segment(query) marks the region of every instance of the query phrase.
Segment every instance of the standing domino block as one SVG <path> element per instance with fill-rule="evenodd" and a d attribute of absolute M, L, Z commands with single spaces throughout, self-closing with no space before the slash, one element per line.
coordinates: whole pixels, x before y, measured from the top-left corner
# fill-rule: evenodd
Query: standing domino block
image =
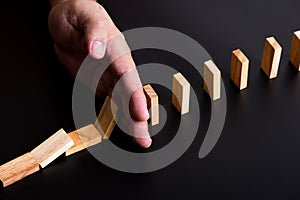
<path fill-rule="evenodd" d="M 221 97 L 221 73 L 220 71 L 212 60 L 211 60 L 204 62 L 204 90 L 208 93 L 212 100 L 213 102 Z"/>
<path fill-rule="evenodd" d="M 232 51 L 232 57 L 231 70 L 231 74 L 230 72 L 231 79 L 237 86 L 240 90 L 244 89 L 247 87 L 248 79 L 249 61 L 247 57 L 246 57 L 240 49 L 239 49 Z"/>
<path fill-rule="evenodd" d="M 102 136 L 103 139 L 108 139 L 110 136 L 114 128 L 116 123 L 114 117 L 113 112 L 115 112 L 117 108 L 116 104 L 113 102 L 109 96 L 107 96 L 104 103 L 102 107 L 95 123 L 95 126 L 96 128 Z M 114 109 L 112 110 L 111 108 L 113 107 Z"/>
<path fill-rule="evenodd" d="M 290 56 L 290 61 L 295 67 L 299 72 L 300 70 L 300 31 L 295 31 L 297 32 L 294 32 L 293 36 L 291 49 Z"/>
<path fill-rule="evenodd" d="M 270 37 L 266 39 L 264 47 L 264 51 L 262 61 L 261 67 L 266 74 L 269 78 L 270 79 L 276 78 L 277 77 L 280 60 L 282 51 L 282 47 L 279 44 L 275 39 L 274 37 Z"/>
<path fill-rule="evenodd" d="M 71 148 L 66 151 L 65 155 L 68 156 L 75 153 L 80 151 L 84 149 L 97 144 L 101 142 L 101 136 L 93 124 L 89 125 L 74 131 L 68 134 L 72 139 L 74 143 L 74 144 Z"/>
<path fill-rule="evenodd" d="M 189 83 L 181 73 L 175 73 L 177 74 L 173 75 L 172 86 L 172 103 L 181 114 L 181 115 L 185 114 L 189 112 L 190 91 L 190 85 Z"/>
<path fill-rule="evenodd" d="M 0 166 L 0 180 L 2 181 L 3 187 L 5 187 L 14 183 L 38 171 L 39 171 L 39 164 L 33 157 L 30 153 L 27 153 L 11 161 Z"/>
<path fill-rule="evenodd" d="M 148 110 L 150 107 L 150 112 L 151 122 L 152 126 L 159 124 L 159 109 L 158 96 L 153 89 L 150 84 L 146 84 L 148 85 L 143 86 L 143 90 L 146 97 Z"/>
<path fill-rule="evenodd" d="M 33 150 L 31 152 L 32 156 L 36 159 L 42 168 L 44 168 L 58 157 L 64 153 L 71 147 L 75 144 L 74 143 L 73 141 L 67 134 L 63 129 L 61 129 L 58 131 L 41 144 Z"/>

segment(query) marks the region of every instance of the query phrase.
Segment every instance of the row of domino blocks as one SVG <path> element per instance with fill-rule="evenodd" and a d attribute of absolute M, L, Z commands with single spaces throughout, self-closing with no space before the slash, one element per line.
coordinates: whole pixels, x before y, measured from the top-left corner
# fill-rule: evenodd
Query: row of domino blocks
<path fill-rule="evenodd" d="M 104 139 L 108 139 L 116 123 L 113 116 L 112 107 L 118 109 L 111 99 L 107 97 L 102 107 L 95 124 L 91 124 L 67 134 L 62 128 L 30 152 L 19 157 L 0 166 L 0 179 L 4 187 L 10 185 L 23 178 L 40 170 L 40 168 L 44 168 L 65 152 L 65 156 L 69 156 L 84 149 L 99 143 Z M 181 73 L 173 74 L 172 87 L 172 103 L 175 107 L 182 115 L 189 112 L 190 84 Z M 282 49 L 276 40 L 272 37 L 266 39 L 265 44 L 261 68 L 271 80 L 277 76 Z M 232 60 L 230 77 L 240 90 L 246 89 L 248 80 L 249 60 L 240 49 L 238 49 L 232 52 Z M 204 63 L 204 90 L 208 93 L 212 100 L 218 100 L 221 96 L 221 73 L 213 61 L 209 60 Z M 153 89 L 150 84 L 143 86 L 144 93 L 147 100 L 147 106 L 150 110 L 151 124 L 153 126 L 159 123 L 159 109 L 158 96 Z M 293 34 L 291 53 L 290 51 L 290 61 L 300 72 L 300 31 L 298 31 Z"/>
<path fill-rule="evenodd" d="M 65 153 L 65 156 L 69 156 L 75 153 L 94 145 L 100 143 L 104 139 L 108 139 L 115 125 L 115 120 L 114 120 L 111 108 L 112 103 L 111 99 L 107 97 L 102 107 L 95 124 L 91 124 L 69 133 L 68 134 L 62 129 L 59 130 L 42 143 L 32 150 L 32 151 L 12 160 L 0 166 L 0 179 L 4 187 L 8 186 L 40 170 L 40 168 L 44 168 L 60 156 Z"/>
<path fill-rule="evenodd" d="M 269 79 L 273 79 L 277 77 L 282 52 L 282 48 L 279 44 L 274 37 L 269 37 L 265 40 L 263 56 L 262 59 L 261 68 L 268 77 Z M 230 73 L 231 79 L 237 86 L 240 90 L 245 89 L 247 86 L 248 79 L 249 61 L 247 57 L 243 53 L 240 49 L 238 49 L 232 52 L 232 58 L 231 71 Z M 293 32 L 292 43 L 290 53 L 290 61 L 293 66 L 300 72 L 300 31 Z"/>

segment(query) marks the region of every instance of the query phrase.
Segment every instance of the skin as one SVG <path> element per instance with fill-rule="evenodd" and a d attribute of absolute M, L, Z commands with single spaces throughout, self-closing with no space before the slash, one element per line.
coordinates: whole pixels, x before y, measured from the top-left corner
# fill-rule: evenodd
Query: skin
<path fill-rule="evenodd" d="M 49 30 L 54 42 L 54 47 L 58 57 L 63 65 L 67 68 L 70 73 L 75 76 L 83 60 L 88 54 L 97 59 L 101 59 L 106 54 L 114 54 L 114 49 L 118 48 L 116 43 L 106 47 L 103 41 L 116 35 L 121 34 L 103 7 L 93 0 L 50 0 L 52 9 L 50 11 L 48 20 L 49 26 Z M 138 127 L 147 127 L 149 115 L 145 96 L 141 87 L 139 87 L 132 94 L 129 104 L 129 112 L 134 123 L 131 126 L 132 133 L 133 139 L 140 147 L 147 148 L 151 145 L 152 141 L 146 128 L 142 129 Z M 115 84 L 122 76 L 135 68 L 135 64 L 130 53 L 128 53 L 113 61 L 113 62 L 104 73 L 99 83 L 97 90 L 97 96 L 104 97 L 111 94 Z M 125 81 L 125 85 L 131 83 Z"/>

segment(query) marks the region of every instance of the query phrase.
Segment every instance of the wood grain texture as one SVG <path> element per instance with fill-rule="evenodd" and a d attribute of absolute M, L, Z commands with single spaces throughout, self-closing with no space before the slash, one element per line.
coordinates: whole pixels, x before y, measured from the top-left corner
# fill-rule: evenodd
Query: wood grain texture
<path fill-rule="evenodd" d="M 292 40 L 292 42 L 290 54 L 290 61 L 299 72 L 300 70 L 300 30 L 295 32 L 294 32 Z"/>
<path fill-rule="evenodd" d="M 97 144 L 101 142 L 101 138 L 102 138 L 100 134 L 93 124 L 92 124 L 90 125 L 89 125 L 74 131 L 68 134 L 72 139 L 74 143 L 74 145 L 66 151 L 65 155 L 68 156 L 87 148 Z"/>
<path fill-rule="evenodd" d="M 3 187 L 5 187 L 14 183 L 24 178 L 29 175 L 39 171 L 39 164 L 30 153 L 27 153 L 23 155 L 0 166 L 0 179 L 3 183 Z"/>
<path fill-rule="evenodd" d="M 95 126 L 101 135 L 103 139 L 108 139 L 110 136 L 114 128 L 116 123 L 114 117 L 113 112 L 117 112 L 117 108 L 118 109 L 116 105 L 111 99 L 109 96 L 107 96 L 104 103 L 102 107 L 95 123 Z M 111 109 L 113 106 L 113 110 Z"/>
<path fill-rule="evenodd" d="M 32 156 L 37 160 L 42 168 L 44 168 L 58 157 L 64 153 L 71 147 L 75 144 L 73 141 L 67 134 L 63 129 L 61 129 L 58 131 L 37 147 L 31 151 Z"/>
<path fill-rule="evenodd" d="M 147 106 L 149 110 L 150 108 L 151 125 L 153 126 L 159 124 L 159 101 L 158 96 L 150 84 L 146 84 L 148 85 L 143 86 L 143 90 L 146 97 L 147 102 Z"/>
<path fill-rule="evenodd" d="M 182 115 L 188 113 L 189 111 L 190 93 L 190 84 L 181 73 L 177 73 L 173 75 L 172 86 L 172 102 L 173 104 L 176 108 Z"/>
<path fill-rule="evenodd" d="M 246 57 L 240 49 L 239 49 L 232 51 L 231 73 L 230 71 L 230 73 L 231 79 L 240 90 L 247 88 L 248 80 L 249 62 L 248 58 Z"/>
<path fill-rule="evenodd" d="M 279 44 L 275 39 L 274 37 L 270 37 L 266 39 L 264 47 L 264 51 L 262 61 L 261 67 L 262 69 L 269 78 L 270 79 L 276 78 L 277 76 L 280 62 L 282 50 L 282 48 Z"/>
<path fill-rule="evenodd" d="M 212 60 L 211 60 L 204 62 L 204 90 L 208 93 L 212 100 L 213 101 L 220 99 L 221 95 L 221 73 L 220 71 Z"/>

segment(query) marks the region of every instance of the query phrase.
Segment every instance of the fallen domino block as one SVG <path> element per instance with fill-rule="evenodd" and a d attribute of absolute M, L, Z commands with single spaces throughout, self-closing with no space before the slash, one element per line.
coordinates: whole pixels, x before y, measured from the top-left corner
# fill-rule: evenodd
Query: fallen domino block
<path fill-rule="evenodd" d="M 146 84 L 148 85 L 143 86 L 143 90 L 146 97 L 147 102 L 147 106 L 149 110 L 150 108 L 151 125 L 153 126 L 159 124 L 159 109 L 158 96 L 153 89 L 150 84 Z"/>
<path fill-rule="evenodd" d="M 232 51 L 231 71 L 230 73 L 231 79 L 240 90 L 244 89 L 247 87 L 248 79 L 249 61 L 248 59 L 243 53 L 243 52 L 239 49 Z"/>
<path fill-rule="evenodd" d="M 279 44 L 275 39 L 274 37 L 270 37 L 266 39 L 264 47 L 264 51 L 262 61 L 261 67 L 262 69 L 269 78 L 270 79 L 276 78 L 277 77 L 280 60 L 282 51 L 282 47 Z"/>
<path fill-rule="evenodd" d="M 70 133 L 68 134 L 72 139 L 74 143 L 74 145 L 65 152 L 65 155 L 68 156 L 80 151 L 84 149 L 97 144 L 101 142 L 101 136 L 93 124 L 86 126 Z"/>
<path fill-rule="evenodd" d="M 31 155 L 36 159 L 42 168 L 44 168 L 58 157 L 64 153 L 71 147 L 75 144 L 74 143 L 73 141 L 67 134 L 63 129 L 61 129 L 58 131 L 37 147 L 31 151 Z"/>
<path fill-rule="evenodd" d="M 189 83 L 181 73 L 175 73 L 177 74 L 173 75 L 172 86 L 172 102 L 173 104 L 176 108 L 182 115 L 188 113 L 189 111 L 190 92 L 190 85 Z"/>
<path fill-rule="evenodd" d="M 102 136 L 103 139 L 108 139 L 110 136 L 114 128 L 116 123 L 114 117 L 113 112 L 115 112 L 117 108 L 116 104 L 113 102 L 109 96 L 107 96 L 104 103 L 102 107 L 95 123 L 95 126 L 96 128 Z M 112 111 L 112 107 L 114 108 Z"/>
<path fill-rule="evenodd" d="M 212 60 L 211 60 L 204 62 L 204 90 L 208 93 L 212 100 L 213 102 L 221 97 L 221 73 L 220 71 Z"/>
<path fill-rule="evenodd" d="M 4 187 L 8 186 L 40 170 L 39 165 L 39 164 L 36 160 L 30 153 L 27 153 L 23 155 L 0 166 L 0 179 Z"/>
<path fill-rule="evenodd" d="M 293 36 L 291 49 L 290 54 L 290 61 L 299 72 L 300 70 L 300 31 L 295 31 L 297 32 L 294 32 Z"/>

